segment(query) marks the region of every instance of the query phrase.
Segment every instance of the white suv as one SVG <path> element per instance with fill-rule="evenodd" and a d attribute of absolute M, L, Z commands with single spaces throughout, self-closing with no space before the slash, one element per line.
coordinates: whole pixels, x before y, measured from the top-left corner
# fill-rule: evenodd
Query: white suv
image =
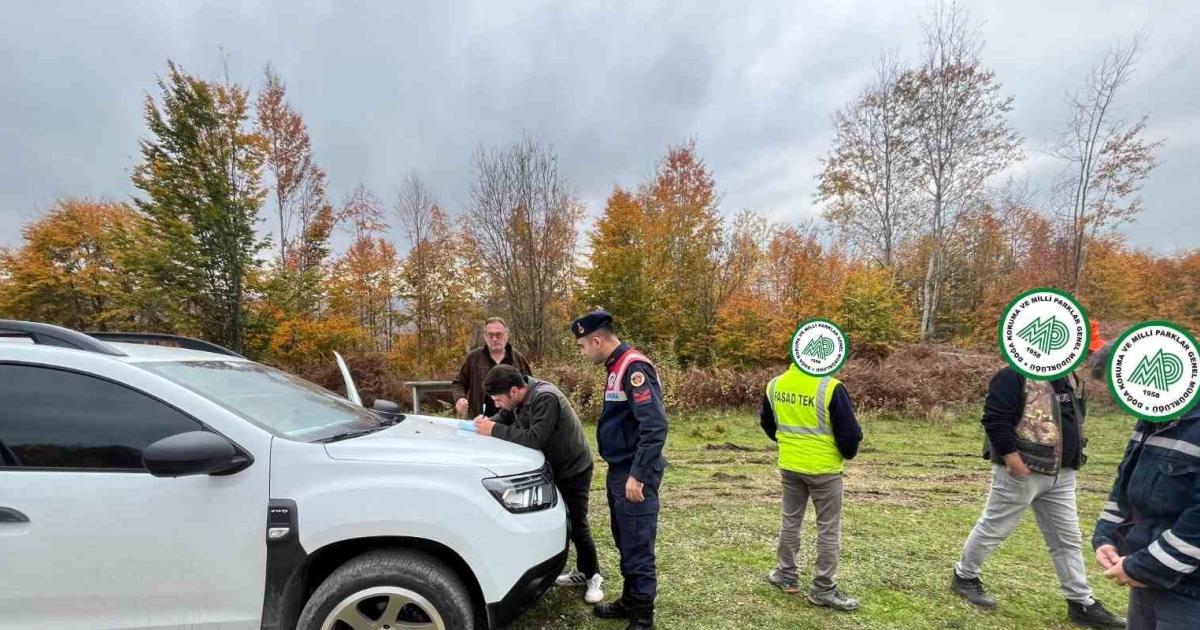
<path fill-rule="evenodd" d="M 565 563 L 567 540 L 565 513 L 540 452 L 463 432 L 445 420 L 372 411 L 303 380 L 202 341 L 163 335 L 79 332 L 43 324 L 0 320 L 0 355 L 0 628 L 298 628 L 305 630 L 404 628 L 474 629 L 504 625 L 543 595 Z"/>

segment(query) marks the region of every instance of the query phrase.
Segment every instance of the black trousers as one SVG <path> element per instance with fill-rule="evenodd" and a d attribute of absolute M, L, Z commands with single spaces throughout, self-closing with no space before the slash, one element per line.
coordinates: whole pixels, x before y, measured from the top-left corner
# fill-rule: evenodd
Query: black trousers
<path fill-rule="evenodd" d="M 1129 630 L 1183 630 L 1196 627 L 1195 623 L 1200 617 L 1200 600 L 1169 591 L 1153 588 L 1129 588 L 1128 626 Z"/>
<path fill-rule="evenodd" d="M 556 480 L 556 485 L 567 509 L 570 526 L 570 535 L 576 551 L 576 568 L 589 578 L 599 572 L 597 552 L 588 523 L 588 512 L 590 489 L 593 473 L 593 467 L 589 467 L 586 471 L 570 478 Z"/>

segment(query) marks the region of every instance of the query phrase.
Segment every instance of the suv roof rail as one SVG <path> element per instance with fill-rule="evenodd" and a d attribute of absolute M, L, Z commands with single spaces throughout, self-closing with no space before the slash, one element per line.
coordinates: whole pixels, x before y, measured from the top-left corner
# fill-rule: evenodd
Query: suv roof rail
<path fill-rule="evenodd" d="M 71 329 L 43 323 L 13 320 L 0 320 L 0 337 L 23 337 L 31 339 L 34 344 L 69 348 L 93 352 L 113 356 L 127 356 L 126 354 L 99 339 Z"/>
<path fill-rule="evenodd" d="M 180 348 L 219 354 L 241 358 L 246 357 L 217 344 L 203 340 L 185 336 L 163 333 L 94 331 L 85 333 L 86 335 L 103 341 L 107 341 L 159 345 L 168 343 Z"/>

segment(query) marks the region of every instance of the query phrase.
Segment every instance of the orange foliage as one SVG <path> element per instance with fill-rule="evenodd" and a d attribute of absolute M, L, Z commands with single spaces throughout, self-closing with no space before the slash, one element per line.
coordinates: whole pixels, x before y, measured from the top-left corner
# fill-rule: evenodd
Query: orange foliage
<path fill-rule="evenodd" d="M 24 244 L 12 253 L 0 253 L 0 316 L 52 323 L 79 329 L 110 329 L 134 326 L 135 314 L 127 298 L 133 290 L 132 279 L 127 275 L 126 254 L 138 247 L 140 217 L 126 204 L 67 198 L 59 202 L 45 215 L 26 226 L 23 231 Z"/>

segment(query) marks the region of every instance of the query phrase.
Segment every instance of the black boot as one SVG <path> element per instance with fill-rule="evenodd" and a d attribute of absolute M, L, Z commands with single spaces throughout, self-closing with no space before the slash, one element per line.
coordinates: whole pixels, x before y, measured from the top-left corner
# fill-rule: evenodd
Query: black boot
<path fill-rule="evenodd" d="M 626 604 L 626 602 L 622 597 L 612 602 L 607 602 L 596 604 L 593 610 L 596 617 L 606 619 L 619 619 L 630 618 L 631 613 Z"/>
<path fill-rule="evenodd" d="M 631 598 L 627 607 L 630 613 L 630 623 L 625 630 L 654 630 L 654 600 L 647 600 L 633 599 Z"/>
<path fill-rule="evenodd" d="M 984 608 L 994 608 L 997 603 L 995 599 L 988 595 L 980 579 L 968 579 L 960 577 L 956 570 L 952 570 L 952 589 L 969 602 L 977 606 Z"/>
<path fill-rule="evenodd" d="M 612 602 L 600 603 L 594 606 L 594 615 L 600 618 L 611 619 L 622 619 L 630 617 L 630 612 L 627 604 L 630 600 L 628 582 L 626 582 L 622 590 L 622 595 L 616 600 Z"/>
<path fill-rule="evenodd" d="M 1094 600 L 1090 606 L 1077 602 L 1068 602 L 1068 615 L 1070 620 L 1078 625 L 1091 628 L 1126 628 L 1126 620 L 1110 612 L 1098 600 Z"/>

